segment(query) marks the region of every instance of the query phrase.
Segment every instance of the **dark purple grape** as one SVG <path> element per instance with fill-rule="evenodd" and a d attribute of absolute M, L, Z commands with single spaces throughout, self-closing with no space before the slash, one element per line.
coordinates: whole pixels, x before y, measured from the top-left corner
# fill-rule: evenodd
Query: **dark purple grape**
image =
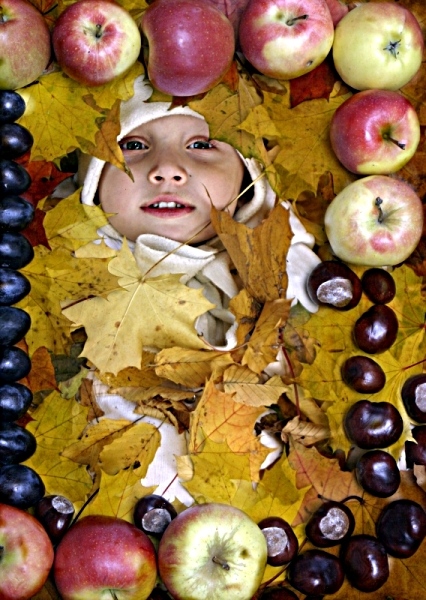
<path fill-rule="evenodd" d="M 0 345 L 13 345 L 15 344 L 24 337 L 30 328 L 31 324 L 31 319 L 28 313 L 21 309 L 14 307 L 4 307 L 0 306 Z"/>
<path fill-rule="evenodd" d="M 32 456 L 36 449 L 36 439 L 32 433 L 19 425 L 15 423 L 8 422 L 0 423 L 0 464 L 6 465 L 13 464 L 17 464 L 23 462 Z"/>
<path fill-rule="evenodd" d="M 272 516 L 261 520 L 258 525 L 265 537 L 267 544 L 267 563 L 272 566 L 282 566 L 290 562 L 298 552 L 299 546 L 298 540 L 290 524 L 281 518 Z"/>
<path fill-rule="evenodd" d="M 21 95 L 14 91 L 8 90 L 0 90 L 0 124 L 7 123 L 12 123 L 19 119 L 24 114 L 26 106 L 24 100 Z"/>
<path fill-rule="evenodd" d="M 386 380 L 386 376 L 383 370 L 377 362 L 370 358 L 362 355 L 357 355 L 349 358 L 343 363 L 341 371 L 343 381 L 350 387 L 359 393 L 368 394 L 377 393 L 385 386 Z"/>
<path fill-rule="evenodd" d="M 17 270 L 26 266 L 34 257 L 34 251 L 32 246 L 28 240 L 20 233 L 16 232 L 0 232 L 0 267 L 5 268 L 9 268 Z"/>
<path fill-rule="evenodd" d="M 305 594 L 318 595 L 335 594 L 343 584 L 344 574 L 341 562 L 337 557 L 323 550 L 316 549 L 312 549 L 299 554 L 290 564 L 288 571 L 288 578 L 291 585 L 297 590 Z"/>
<path fill-rule="evenodd" d="M 17 347 L 0 346 L 0 383 L 9 383 L 17 381 L 28 375 L 31 369 L 31 362 L 28 356 L 24 351 Z"/>
<path fill-rule="evenodd" d="M 170 522 L 178 515 L 173 505 L 161 496 L 154 494 L 150 494 L 138 500 L 134 508 L 133 519 L 135 526 L 142 530 L 147 534 L 157 537 L 161 537 Z"/>
<path fill-rule="evenodd" d="M 2 268 L 0 266 L 0 306 L 9 306 L 18 302 L 30 293 L 31 289 L 31 285 L 28 279 L 21 273 L 12 269 Z"/>
<path fill-rule="evenodd" d="M 19 195 L 27 190 L 31 184 L 31 177 L 23 166 L 13 161 L 6 159 L 0 159 L 0 195 Z"/>
<path fill-rule="evenodd" d="M 382 450 L 370 450 L 361 456 L 356 465 L 356 472 L 357 480 L 364 490 L 376 497 L 385 498 L 393 495 L 397 490 L 400 484 L 401 479 L 399 470 L 396 462 L 392 455 Z"/>
<path fill-rule="evenodd" d="M 355 527 L 355 519 L 350 509 L 345 504 L 332 500 L 324 502 L 312 516 L 306 525 L 305 529 L 305 533 L 309 541 L 316 546 L 322 548 L 331 547 L 341 543 L 344 540 L 351 536 Z"/>
<path fill-rule="evenodd" d="M 371 301 L 376 304 L 387 304 L 395 297 L 396 289 L 395 281 L 390 273 L 381 268 L 374 267 L 365 271 L 361 278 L 362 287 L 364 292 Z"/>
<path fill-rule="evenodd" d="M 14 506 L 18 508 L 25 509 L 32 507 L 44 496 L 45 488 L 43 481 L 35 471 L 26 465 L 18 464 L 16 465 L 6 465 L 0 467 L 0 502 Z"/>
<path fill-rule="evenodd" d="M 377 537 L 383 544 L 388 554 L 397 558 L 407 558 L 413 555 L 419 548 L 426 535 L 426 515 L 424 510 L 420 504 L 408 499 L 401 499 L 390 503 L 383 509 L 376 523 L 376 533 Z"/>
<path fill-rule="evenodd" d="M 426 373 L 416 375 L 412 376 L 406 380 L 401 389 L 401 396 L 407 413 L 410 418 L 419 423 L 426 423 Z"/>
<path fill-rule="evenodd" d="M 7 123 L 5 124 L 0 124 L 0 158 L 7 159 L 14 159 L 22 156 L 28 152 L 34 143 L 33 137 L 29 130 L 17 123 Z"/>
<path fill-rule="evenodd" d="M 363 351 L 370 354 L 374 354 L 383 352 L 389 349 L 394 343 L 396 339 L 398 331 L 398 320 L 393 310 L 388 306 L 379 304 L 371 307 L 358 318 L 354 326 L 353 334 L 356 345 Z"/>
<path fill-rule="evenodd" d="M 324 261 L 315 267 L 308 277 L 307 284 L 307 288 L 308 294 L 314 302 L 341 310 L 348 310 L 354 307 L 359 303 L 362 293 L 361 282 L 357 275 L 346 264 L 335 261 Z"/>
<path fill-rule="evenodd" d="M 287 588 L 276 586 L 266 587 L 260 596 L 260 600 L 298 600 L 298 596 L 294 592 Z"/>
<path fill-rule="evenodd" d="M 346 576 L 353 587 L 364 592 L 373 592 L 380 588 L 387 580 L 389 576 L 389 567 L 388 558 L 384 546 L 378 539 L 373 536 L 362 534 L 354 536 L 345 542 L 342 546 L 340 555 Z"/>
<path fill-rule="evenodd" d="M 346 434 L 349 440 L 360 448 L 364 449 L 385 448 L 396 442 L 400 437 L 403 431 L 403 420 L 399 412 L 395 406 L 388 402 L 374 402 L 367 400 L 361 400 L 352 405 L 352 406 L 345 415 L 343 423 Z"/>
<path fill-rule="evenodd" d="M 66 532 L 72 521 L 75 511 L 72 502 L 66 497 L 59 495 L 46 495 L 34 506 L 34 515 L 42 524 L 53 544 L 57 544 Z"/>
<path fill-rule="evenodd" d="M 34 218 L 35 210 L 32 204 L 26 200 L 18 196 L 7 196 L 0 199 L 0 230 L 9 231 L 20 231 L 26 228 Z"/>
<path fill-rule="evenodd" d="M 414 464 L 426 466 L 426 425 L 416 425 L 411 430 L 411 434 L 416 442 L 408 441 L 405 444 L 405 451 L 407 464 L 408 468 L 413 468 Z"/>
<path fill-rule="evenodd" d="M 19 383 L 12 383 L 0 385 L 0 419 L 4 422 L 12 422 L 17 420 L 25 414 L 30 407 L 33 397 L 31 390 L 27 387 Z"/>

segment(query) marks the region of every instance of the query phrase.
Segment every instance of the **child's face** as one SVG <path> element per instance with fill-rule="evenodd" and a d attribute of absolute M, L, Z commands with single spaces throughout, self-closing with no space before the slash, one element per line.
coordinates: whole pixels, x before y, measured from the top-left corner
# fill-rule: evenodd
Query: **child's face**
<path fill-rule="evenodd" d="M 151 121 L 135 129 L 120 142 L 127 163 L 134 177 L 134 182 L 125 173 L 109 164 L 104 167 L 99 186 L 99 195 L 102 208 L 106 213 L 115 213 L 109 220 L 117 231 L 133 242 L 140 234 L 149 233 L 160 235 L 181 242 L 196 243 L 210 239 L 215 233 L 210 221 L 211 206 L 221 209 L 226 208 L 232 216 L 236 207 L 235 199 L 239 194 L 243 176 L 243 163 L 234 148 L 228 144 L 209 139 L 209 130 L 206 122 L 194 116 L 172 115 Z"/>

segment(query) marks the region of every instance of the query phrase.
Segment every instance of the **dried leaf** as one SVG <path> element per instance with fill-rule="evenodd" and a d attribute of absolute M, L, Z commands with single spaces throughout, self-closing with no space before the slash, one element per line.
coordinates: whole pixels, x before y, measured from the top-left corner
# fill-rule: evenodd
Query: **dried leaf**
<path fill-rule="evenodd" d="M 301 421 L 300 417 L 296 416 L 292 420 L 288 421 L 282 430 L 282 439 L 286 442 L 288 442 L 290 434 L 293 440 L 298 442 L 305 446 L 309 447 L 321 441 L 329 439 L 330 431 L 328 427 L 323 425 L 319 425 L 308 421 Z"/>
<path fill-rule="evenodd" d="M 203 394 L 196 408 L 192 414 L 189 449 L 192 454 L 202 451 L 203 445 L 207 439 L 217 443 L 222 443 L 226 440 L 230 450 L 236 454 L 247 454 L 250 458 L 251 481 L 259 481 L 259 469 L 270 450 L 263 446 L 254 433 L 254 428 L 256 421 L 265 410 L 264 407 L 259 408 L 238 403 L 234 401 L 232 395 L 219 391 L 211 380 L 206 383 Z"/>
<path fill-rule="evenodd" d="M 269 406 L 272 404 L 276 404 L 280 396 L 288 390 L 288 387 L 283 384 L 281 378 L 276 376 L 271 378 L 265 383 L 260 383 L 260 378 L 248 368 L 240 365 L 235 365 L 228 368 L 224 373 L 223 377 L 224 389 L 226 393 L 233 394 L 234 401 L 249 406 L 256 407 Z"/>
<path fill-rule="evenodd" d="M 254 229 L 248 227 L 233 220 L 227 212 L 212 209 L 212 222 L 217 232 L 229 254 L 248 292 L 259 302 L 272 301 L 284 297 L 287 288 L 286 257 L 292 236 L 289 220 L 289 211 L 279 204 L 271 212 L 267 219 Z"/>
<path fill-rule="evenodd" d="M 199 350 L 187 350 L 180 348 L 171 348 L 160 351 L 155 358 L 156 372 L 158 376 L 190 389 L 196 389 L 204 385 L 205 381 L 212 375 L 213 369 L 217 372 L 222 370 L 232 363 L 232 359 L 229 353 L 219 351 Z"/>

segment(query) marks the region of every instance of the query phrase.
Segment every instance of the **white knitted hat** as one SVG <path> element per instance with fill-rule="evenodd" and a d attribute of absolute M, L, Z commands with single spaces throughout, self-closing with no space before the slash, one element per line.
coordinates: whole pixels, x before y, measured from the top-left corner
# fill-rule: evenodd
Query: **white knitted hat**
<path fill-rule="evenodd" d="M 127 101 L 122 103 L 120 111 L 121 130 L 117 140 L 118 142 L 136 128 L 147 122 L 166 116 L 181 115 L 193 116 L 204 120 L 204 117 L 187 106 L 179 106 L 172 108 L 169 102 L 146 102 L 151 95 L 152 89 L 148 81 L 142 76 L 135 79 L 133 97 Z M 262 177 L 253 185 L 254 191 L 252 199 L 241 207 L 233 217 L 238 221 L 253 226 L 257 225 L 269 212 L 275 204 L 275 194 L 267 181 L 266 177 Z M 81 197 L 82 204 L 93 205 L 95 196 L 105 162 L 90 155 L 82 154 L 79 159 L 79 167 L 77 176 L 79 184 L 83 186 Z M 238 152 L 253 181 L 260 175 L 263 169 L 259 162 L 251 158 L 245 158 Z"/>

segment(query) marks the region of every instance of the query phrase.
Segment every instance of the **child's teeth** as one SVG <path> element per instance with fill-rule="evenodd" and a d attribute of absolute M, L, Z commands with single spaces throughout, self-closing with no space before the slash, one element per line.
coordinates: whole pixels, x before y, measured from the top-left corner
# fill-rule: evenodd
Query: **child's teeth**
<path fill-rule="evenodd" d="M 183 205 L 175 202 L 166 202 L 162 201 L 162 202 L 152 204 L 153 208 L 161 208 L 159 209 L 166 208 L 183 208 Z"/>

